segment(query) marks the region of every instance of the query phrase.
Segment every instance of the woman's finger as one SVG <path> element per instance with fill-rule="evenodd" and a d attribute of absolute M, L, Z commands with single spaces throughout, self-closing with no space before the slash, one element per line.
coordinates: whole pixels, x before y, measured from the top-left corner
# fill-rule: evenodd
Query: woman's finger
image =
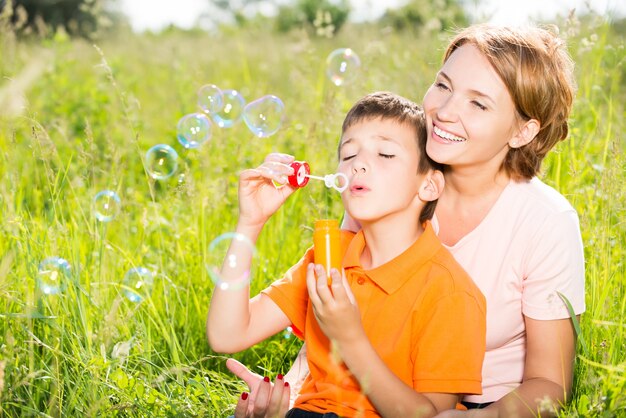
<path fill-rule="evenodd" d="M 255 418 L 263 418 L 267 416 L 268 406 L 272 390 L 272 386 L 268 377 L 264 377 L 264 379 L 259 385 L 252 409 L 252 416 Z"/>
<path fill-rule="evenodd" d="M 247 414 L 249 403 L 248 397 L 248 393 L 247 392 L 243 392 L 239 398 L 235 408 L 234 414 L 234 418 L 247 418 Z"/>
<path fill-rule="evenodd" d="M 267 417 L 278 417 L 280 413 L 281 407 L 283 402 L 284 390 L 285 383 L 282 375 L 280 373 L 276 378 L 274 382 L 274 386 L 269 400 L 267 411 Z"/>
<path fill-rule="evenodd" d="M 279 410 L 277 416 L 280 417 L 284 417 L 287 413 L 290 408 L 290 404 L 291 390 L 290 384 L 288 382 L 284 382 L 284 384 L 282 390 L 282 396 Z"/>
<path fill-rule="evenodd" d="M 263 379 L 261 376 L 252 372 L 245 366 L 243 364 L 232 358 L 226 359 L 226 366 L 232 373 L 245 382 L 250 390 L 254 390 L 254 389 Z"/>

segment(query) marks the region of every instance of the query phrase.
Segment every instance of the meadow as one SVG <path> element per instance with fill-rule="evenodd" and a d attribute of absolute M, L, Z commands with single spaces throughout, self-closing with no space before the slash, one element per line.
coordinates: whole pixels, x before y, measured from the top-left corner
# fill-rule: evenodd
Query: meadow
<path fill-rule="evenodd" d="M 6 21 L 0 32 L 0 379 L 0 416 L 208 416 L 227 417 L 244 386 L 225 370 L 224 357 L 211 352 L 205 339 L 205 320 L 213 285 L 206 268 L 211 240 L 234 229 L 237 213 L 237 177 L 240 170 L 258 165 L 269 151 L 287 152 L 309 162 L 315 175 L 334 172 L 336 146 L 344 113 L 357 98 L 375 90 L 392 90 L 418 102 L 434 78 L 448 34 L 415 34 L 348 25 L 334 38 L 318 38 L 304 31 L 281 35 L 258 29 L 234 29 L 213 33 L 171 31 L 158 35 L 126 35 L 91 41 L 70 39 L 61 32 L 47 39 L 17 39 Z M 587 311 L 581 318 L 573 398 L 560 417 L 626 417 L 626 218 L 624 110 L 626 99 L 626 57 L 624 42 L 600 16 L 558 22 L 576 64 L 578 90 L 569 139 L 559 144 L 544 163 L 541 178 L 565 195 L 579 212 L 586 256 Z M 260 237 L 251 288 L 253 295 L 283 273 L 310 244 L 314 219 L 343 215 L 338 194 L 315 181 L 296 193 L 268 224 Z M 196 90 L 205 83 L 238 90 L 249 101 L 270 93 L 280 97 L 286 106 L 283 127 L 270 138 L 256 138 L 242 122 L 229 129 L 213 126 L 211 139 L 197 149 L 184 149 L 176 139 L 176 124 L 183 115 L 197 111 Z M 301 343 L 287 332 L 234 356 L 260 374 L 272 377 L 287 371 Z M 362 66 L 354 81 L 338 88 L 325 75 L 327 54 L 339 47 L 350 47 L 361 57 Z M 177 173 L 166 180 L 154 180 L 146 170 L 145 152 L 155 144 L 168 144 L 179 153 Z M 67 259 L 70 269 L 63 292 L 47 295 L 37 281 L 39 265 L 47 257 Z M 126 298 L 125 272 L 140 265 L 155 273 L 151 292 L 138 303 Z M 99 222 L 93 211 L 93 197 L 102 190 L 113 190 L 120 196 L 121 212 L 109 222 Z"/>

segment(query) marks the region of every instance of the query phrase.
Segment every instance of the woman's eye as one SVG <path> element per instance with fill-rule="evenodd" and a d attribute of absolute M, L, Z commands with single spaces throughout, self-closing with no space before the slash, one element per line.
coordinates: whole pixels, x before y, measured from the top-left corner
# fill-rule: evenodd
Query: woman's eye
<path fill-rule="evenodd" d="M 387 159 L 391 159 L 395 157 L 395 155 L 379 153 L 379 157 L 380 156 Z"/>
<path fill-rule="evenodd" d="M 441 90 L 448 90 L 448 86 L 445 83 L 441 82 L 435 82 L 435 87 Z"/>
<path fill-rule="evenodd" d="M 483 105 L 479 102 L 475 101 L 472 101 L 472 104 L 481 110 L 487 110 L 487 107 Z"/>

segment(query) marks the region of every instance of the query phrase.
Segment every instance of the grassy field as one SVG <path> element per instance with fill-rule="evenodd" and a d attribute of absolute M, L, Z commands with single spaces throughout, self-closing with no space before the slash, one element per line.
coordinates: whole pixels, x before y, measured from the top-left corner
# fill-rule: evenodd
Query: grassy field
<path fill-rule="evenodd" d="M 370 91 L 390 90 L 419 101 L 434 77 L 448 35 L 419 37 L 371 28 L 348 27 L 333 39 L 314 38 L 303 32 L 280 36 L 257 31 L 228 31 L 218 35 L 174 32 L 162 35 L 127 36 L 90 43 L 57 35 L 54 39 L 18 41 L 4 24 L 0 38 L 0 416 L 227 416 L 244 386 L 224 370 L 224 358 L 209 351 L 205 337 L 205 318 L 213 285 L 205 267 L 210 241 L 235 227 L 237 172 L 257 165 L 268 151 L 286 151 L 310 162 L 314 174 L 333 173 L 341 120 L 352 102 Z M 587 265 L 587 312 L 583 314 L 573 399 L 561 416 L 602 417 L 626 416 L 626 217 L 624 115 L 626 76 L 624 40 L 599 19 L 560 23 L 576 62 L 579 91 L 571 121 L 571 135 L 545 161 L 542 178 L 565 195 L 580 213 Z M 197 111 L 195 91 L 206 82 L 238 90 L 249 101 L 270 93 L 282 98 L 286 108 L 283 128 L 271 138 L 255 138 L 243 123 L 225 130 L 213 125 L 213 138 L 198 149 L 186 150 L 176 141 L 176 124 L 183 115 Z M 252 278 L 253 294 L 283 273 L 311 242 L 314 219 L 341 216 L 339 196 L 314 182 L 294 195 L 265 228 L 258 244 L 258 258 Z M 235 356 L 261 374 L 274 376 L 287 370 L 300 342 L 285 333 Z M 338 47 L 352 47 L 362 59 L 362 69 L 353 83 L 338 88 L 325 77 L 325 57 Z M 178 170 L 169 180 L 155 181 L 146 174 L 144 153 L 155 144 L 169 144 L 179 153 Z M 36 281 L 41 260 L 57 256 L 70 264 L 65 291 L 47 296 Z M 151 295 L 138 304 L 125 297 L 124 274 L 139 265 L 155 272 Z M 121 212 L 105 224 L 94 216 L 92 201 L 101 190 L 114 190 L 121 198 Z"/>

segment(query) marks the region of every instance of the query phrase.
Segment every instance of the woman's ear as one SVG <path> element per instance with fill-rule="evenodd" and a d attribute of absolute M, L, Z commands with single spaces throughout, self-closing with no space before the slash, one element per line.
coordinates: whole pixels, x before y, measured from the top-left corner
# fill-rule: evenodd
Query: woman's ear
<path fill-rule="evenodd" d="M 536 137 L 541 127 L 541 125 L 539 121 L 535 119 L 530 119 L 523 124 L 517 134 L 509 140 L 509 146 L 512 148 L 518 148 L 528 144 Z"/>
<path fill-rule="evenodd" d="M 444 177 L 442 172 L 438 170 L 431 170 L 425 177 L 420 186 L 418 193 L 420 200 L 425 201 L 433 201 L 438 199 L 442 192 L 445 182 Z"/>

